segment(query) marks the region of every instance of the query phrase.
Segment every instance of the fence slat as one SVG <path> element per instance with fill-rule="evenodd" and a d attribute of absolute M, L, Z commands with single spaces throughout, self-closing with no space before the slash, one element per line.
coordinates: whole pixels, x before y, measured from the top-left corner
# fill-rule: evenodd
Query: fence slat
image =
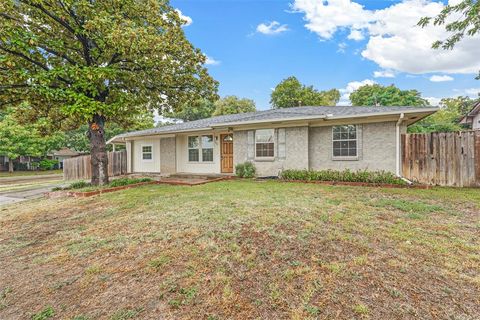
<path fill-rule="evenodd" d="M 91 179 L 92 174 L 91 161 L 91 156 L 87 155 L 68 159 L 65 159 L 63 163 L 63 172 L 64 180 L 87 180 Z M 127 157 L 126 150 L 121 150 L 123 151 L 111 152 L 108 153 L 108 176 L 116 176 L 124 174 L 127 172 Z"/>
<path fill-rule="evenodd" d="M 467 187 L 474 186 L 480 186 L 480 131 L 468 131 L 445 133 L 409 134 L 402 135 L 402 174 L 405 178 L 422 183 L 434 185 Z"/>

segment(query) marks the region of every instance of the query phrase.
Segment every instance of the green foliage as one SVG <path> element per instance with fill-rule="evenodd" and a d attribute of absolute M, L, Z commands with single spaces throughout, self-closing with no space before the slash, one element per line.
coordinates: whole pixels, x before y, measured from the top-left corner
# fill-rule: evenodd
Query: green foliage
<path fill-rule="evenodd" d="M 333 89 L 326 91 L 319 91 L 311 86 L 302 85 L 296 77 L 292 76 L 283 80 L 277 85 L 272 93 L 270 102 L 274 108 L 285 108 L 301 106 L 332 106 L 336 105 L 340 98 L 340 93 L 337 89 Z"/>
<path fill-rule="evenodd" d="M 245 178 L 253 178 L 255 175 L 256 169 L 253 163 L 248 161 L 246 162 L 237 164 L 235 167 L 235 172 L 238 177 Z"/>
<path fill-rule="evenodd" d="M 39 169 L 42 170 L 52 170 L 54 169 L 57 164 L 58 166 L 59 161 L 58 160 L 42 159 L 39 163 Z"/>
<path fill-rule="evenodd" d="M 11 112 L 5 113 L 0 123 L 0 155 L 5 155 L 13 160 L 21 156 L 40 156 L 44 153 L 46 146 L 45 144 L 46 140 L 43 140 L 37 128 L 33 125 L 24 125 L 20 124 Z"/>
<path fill-rule="evenodd" d="M 215 104 L 207 99 L 199 99 L 190 103 L 184 104 L 179 111 L 175 112 L 164 113 L 165 116 L 171 118 L 180 119 L 184 121 L 192 121 L 211 117 L 215 111 Z"/>
<path fill-rule="evenodd" d="M 460 96 L 456 98 L 446 98 L 441 100 L 440 105 L 440 110 L 424 119 L 408 127 L 408 132 L 413 133 L 440 132 L 447 132 L 458 131 L 466 129 L 459 124 L 459 120 L 466 114 L 467 114 L 475 102 L 468 97 L 462 97 Z"/>
<path fill-rule="evenodd" d="M 112 181 L 107 185 L 110 187 L 117 187 L 122 186 L 139 183 L 152 181 L 152 179 L 150 178 L 120 178 Z"/>
<path fill-rule="evenodd" d="M 89 187 L 91 186 L 91 184 L 87 182 L 83 181 L 79 181 L 72 183 L 67 187 L 65 188 L 66 190 L 71 189 L 79 189 Z"/>
<path fill-rule="evenodd" d="M 366 85 L 362 86 L 350 94 L 349 98 L 354 106 L 374 106 L 378 105 L 383 106 L 425 106 L 430 105 L 428 101 L 422 98 L 420 93 L 416 90 L 401 90 L 393 85 L 387 86 L 383 86 L 376 84 L 371 85 Z"/>
<path fill-rule="evenodd" d="M 223 98 L 218 100 L 214 103 L 215 109 L 213 116 L 214 116 L 243 113 L 250 112 L 255 112 L 256 110 L 255 102 L 252 100 L 244 98 L 239 98 L 235 96 L 227 96 Z"/>
<path fill-rule="evenodd" d="M 166 103 L 175 110 L 186 102 L 202 98 L 216 98 L 217 82 L 210 77 L 204 65 L 206 57 L 186 39 L 182 27 L 185 22 L 167 1 L 160 0 L 144 1 L 114 2 L 79 0 L 66 2 L 61 5 L 47 1 L 6 0 L 0 3 L 0 50 L 0 99 L 8 105 L 17 106 L 23 102 L 28 102 L 23 112 L 26 119 L 45 117 L 57 126 L 72 125 L 89 122 L 96 116 L 119 123 L 129 120 L 132 116 L 141 115 L 156 108 L 161 110 Z"/>
<path fill-rule="evenodd" d="M 310 170 L 282 170 L 280 177 L 285 180 L 289 180 L 293 181 L 297 180 L 302 181 L 326 181 L 349 182 L 356 182 L 392 184 L 406 185 L 406 182 L 396 176 L 392 173 L 384 171 L 368 171 L 364 170 L 352 171 L 348 169 L 343 171 L 327 170 L 316 171 Z"/>
<path fill-rule="evenodd" d="M 47 306 L 41 311 L 40 312 L 33 315 L 32 315 L 31 319 L 34 320 L 46 320 L 52 318 L 55 314 L 54 310 L 51 306 Z"/>

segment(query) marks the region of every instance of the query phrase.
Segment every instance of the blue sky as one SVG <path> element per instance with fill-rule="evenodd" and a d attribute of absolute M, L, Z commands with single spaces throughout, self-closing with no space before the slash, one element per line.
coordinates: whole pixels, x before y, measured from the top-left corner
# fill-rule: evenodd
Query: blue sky
<path fill-rule="evenodd" d="M 480 37 L 465 40 L 453 51 L 443 52 L 429 48 L 433 41 L 446 35 L 443 29 L 431 27 L 424 29 L 414 26 L 419 16 L 434 15 L 443 7 L 443 3 L 419 0 L 397 1 L 361 1 L 337 0 L 324 1 L 312 0 L 293 0 L 289 1 L 273 0 L 173 0 L 171 4 L 192 20 L 184 28 L 188 39 L 210 58 L 208 67 L 212 76 L 220 82 L 219 92 L 221 96 L 232 95 L 254 99 L 258 109 L 268 109 L 271 89 L 284 78 L 294 75 L 302 82 L 322 90 L 336 88 L 341 90 L 343 97 L 341 103 L 348 104 L 348 93 L 363 83 L 394 84 L 403 89 L 417 89 L 434 104 L 441 98 L 462 95 L 476 96 L 480 86 L 480 81 L 474 80 L 476 70 L 480 70 Z"/>

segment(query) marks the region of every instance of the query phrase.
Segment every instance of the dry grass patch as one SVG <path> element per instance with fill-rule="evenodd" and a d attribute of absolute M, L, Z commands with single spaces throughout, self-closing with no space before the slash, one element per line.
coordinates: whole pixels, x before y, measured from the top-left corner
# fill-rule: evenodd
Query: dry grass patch
<path fill-rule="evenodd" d="M 51 306 L 57 319 L 156 319 L 159 315 L 167 319 L 248 319 L 255 318 L 326 319 L 330 318 L 413 319 L 423 318 L 474 319 L 480 312 L 480 247 L 479 232 L 480 191 L 471 189 L 447 189 L 417 190 L 341 187 L 275 182 L 227 181 L 192 187 L 152 185 L 86 199 L 53 199 L 15 204 L 0 210 L 0 319 L 29 318 Z"/>

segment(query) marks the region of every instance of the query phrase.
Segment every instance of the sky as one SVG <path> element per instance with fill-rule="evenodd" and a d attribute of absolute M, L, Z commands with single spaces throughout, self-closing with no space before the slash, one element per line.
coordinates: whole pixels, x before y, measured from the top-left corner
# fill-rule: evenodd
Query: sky
<path fill-rule="evenodd" d="M 480 81 L 474 79 L 480 68 L 480 35 L 465 39 L 452 50 L 433 50 L 431 44 L 448 36 L 443 27 L 429 26 L 421 29 L 416 24 L 421 17 L 437 15 L 447 2 L 420 0 L 389 1 L 373 0 L 366 1 L 334 0 L 321 1 L 317 0 L 172 0 L 171 4 L 179 10 L 185 21 L 184 30 L 188 39 L 208 57 L 207 64 L 210 73 L 219 83 L 220 96 L 233 95 L 254 100 L 258 110 L 270 109 L 270 92 L 281 80 L 294 75 L 304 84 L 311 85 L 320 90 L 339 89 L 342 95 L 339 105 L 349 105 L 348 94 L 363 84 L 378 83 L 382 85 L 394 84 L 402 89 L 416 89 L 435 106 L 441 98 L 460 96 L 477 97 L 480 90 Z M 460 0 L 449 0 L 454 3 Z"/>

